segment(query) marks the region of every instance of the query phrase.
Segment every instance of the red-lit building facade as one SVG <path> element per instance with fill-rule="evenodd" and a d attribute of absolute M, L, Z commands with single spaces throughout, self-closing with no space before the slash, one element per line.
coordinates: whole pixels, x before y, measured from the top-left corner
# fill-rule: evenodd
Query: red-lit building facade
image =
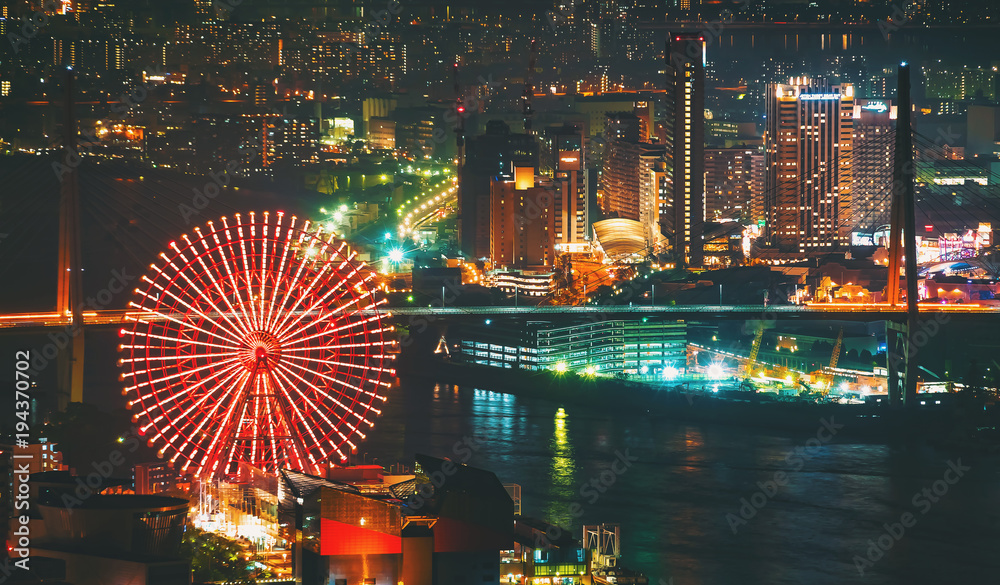
<path fill-rule="evenodd" d="M 503 486 L 492 473 L 442 459 L 418 455 L 416 479 L 402 486 L 389 486 L 387 490 L 361 489 L 355 485 L 318 479 L 311 491 L 284 501 L 301 501 L 295 514 L 301 529 L 301 556 L 297 555 L 303 582 L 342 585 L 394 584 L 429 585 L 436 583 L 499 583 L 500 553 L 513 547 L 513 503 Z"/>

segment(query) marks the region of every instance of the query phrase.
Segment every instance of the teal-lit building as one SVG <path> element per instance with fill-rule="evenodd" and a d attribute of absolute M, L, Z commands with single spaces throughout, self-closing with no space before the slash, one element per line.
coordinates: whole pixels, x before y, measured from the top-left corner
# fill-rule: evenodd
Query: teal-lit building
<path fill-rule="evenodd" d="M 579 321 L 573 322 L 532 321 L 526 322 L 498 320 L 463 328 L 459 335 L 457 358 L 464 362 L 503 368 L 537 370 L 544 369 L 602 375 L 628 374 L 657 375 L 667 368 L 679 369 L 685 367 L 686 325 L 683 321 L 648 317 L 640 320 Z"/>

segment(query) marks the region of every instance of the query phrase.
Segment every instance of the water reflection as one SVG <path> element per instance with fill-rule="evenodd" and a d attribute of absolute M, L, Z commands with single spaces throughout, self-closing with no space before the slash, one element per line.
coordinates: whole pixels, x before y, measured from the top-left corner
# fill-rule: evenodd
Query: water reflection
<path fill-rule="evenodd" d="M 579 538 L 581 524 L 620 522 L 625 564 L 646 572 L 653 584 L 660 578 L 677 583 L 768 585 L 779 583 L 816 585 L 855 582 L 878 585 L 996 582 L 1000 560 L 993 552 L 1000 544 L 1000 478 L 996 459 L 929 449 L 903 449 L 851 440 L 841 436 L 820 446 L 797 472 L 785 457 L 802 445 L 816 433 L 786 433 L 750 428 L 673 422 L 575 406 L 560 408 L 551 402 L 481 390 L 405 380 L 392 394 L 363 449 L 381 460 L 411 461 L 414 452 L 453 457 L 453 445 L 464 437 L 484 437 L 468 464 L 494 472 L 502 482 L 521 484 L 524 513 L 558 523 Z M 941 477 L 948 460 L 957 457 L 974 469 L 914 527 L 862 580 L 850 558 L 865 554 L 869 539 L 878 539 L 886 522 L 897 522 L 903 511 L 914 511 L 913 495 Z M 789 471 L 789 481 L 735 536 L 725 515 L 733 513 L 779 470 Z M 580 486 L 607 469 L 616 452 L 627 449 L 639 460 L 593 503 L 579 495 Z M 569 511 L 575 502 L 585 509 L 577 519 Z"/>
<path fill-rule="evenodd" d="M 570 514 L 567 503 L 575 500 L 579 496 L 576 492 L 576 464 L 573 454 L 573 447 L 569 439 L 569 417 L 561 406 L 555 413 L 553 435 L 550 442 L 551 460 L 549 471 L 549 500 L 546 509 L 546 516 L 550 521 L 565 527 L 571 526 L 574 520 Z"/>

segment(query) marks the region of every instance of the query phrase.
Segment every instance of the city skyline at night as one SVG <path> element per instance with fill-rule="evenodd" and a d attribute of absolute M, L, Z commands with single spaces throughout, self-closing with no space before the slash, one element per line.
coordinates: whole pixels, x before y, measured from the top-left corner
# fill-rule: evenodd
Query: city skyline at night
<path fill-rule="evenodd" d="M 987 583 L 996 580 L 997 454 L 1000 447 L 1000 368 L 994 331 L 1000 320 L 1000 5 L 988 0 L 599 0 L 536 2 L 365 0 L 0 0 L 0 275 L 0 351 L 13 384 L 0 407 L 0 504 L 6 545 L 0 555 L 0 583 L 136 584 L 273 583 L 296 585 L 621 585 L 711 583 Z"/>

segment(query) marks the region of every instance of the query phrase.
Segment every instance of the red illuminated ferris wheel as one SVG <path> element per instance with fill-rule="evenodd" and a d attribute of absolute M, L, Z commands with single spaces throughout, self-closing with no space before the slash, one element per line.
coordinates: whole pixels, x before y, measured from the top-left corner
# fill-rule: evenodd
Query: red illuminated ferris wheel
<path fill-rule="evenodd" d="M 120 330 L 124 393 L 142 434 L 181 472 L 209 478 L 233 474 L 241 461 L 271 472 L 286 468 L 317 474 L 328 461 L 343 462 L 378 414 L 391 375 L 392 342 L 382 335 L 392 329 L 383 323 L 371 281 L 375 276 L 346 244 L 296 218 L 266 212 L 209 223 L 170 245 L 142 280 L 130 327 Z"/>

